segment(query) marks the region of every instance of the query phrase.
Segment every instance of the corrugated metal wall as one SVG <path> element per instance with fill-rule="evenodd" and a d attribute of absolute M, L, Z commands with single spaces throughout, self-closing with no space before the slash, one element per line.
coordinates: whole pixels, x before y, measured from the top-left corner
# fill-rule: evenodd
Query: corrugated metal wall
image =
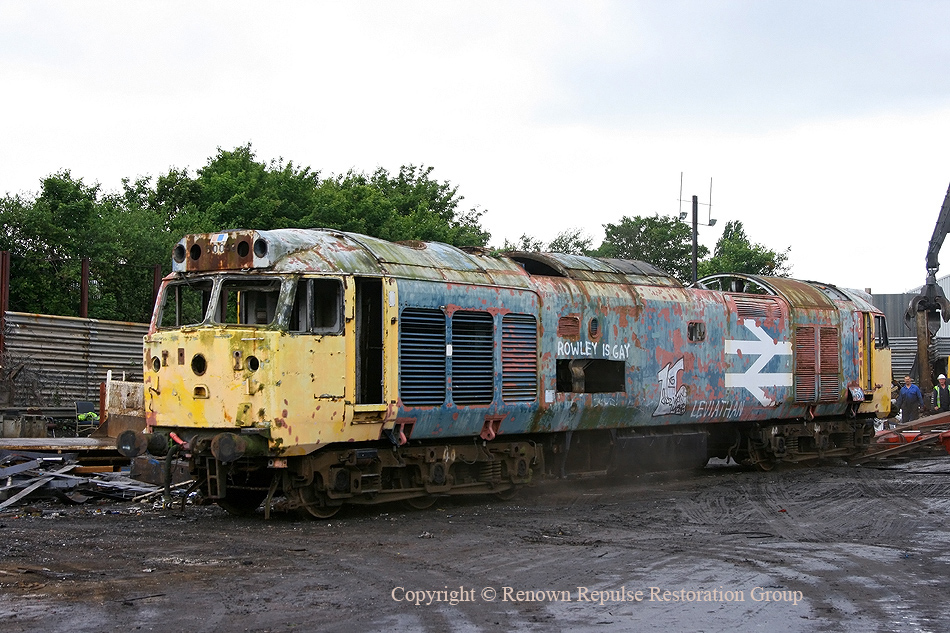
<path fill-rule="evenodd" d="M 917 349 L 916 337 L 891 337 L 889 341 L 892 354 L 892 376 L 900 382 L 904 376 L 909 375 L 916 357 Z M 950 357 L 950 338 L 939 338 L 934 340 L 930 350 L 931 358 L 936 360 Z"/>
<path fill-rule="evenodd" d="M 894 378 L 899 381 L 909 374 L 916 357 L 916 335 L 914 322 L 909 328 L 905 323 L 904 314 L 912 299 L 922 293 L 923 285 L 902 294 L 885 294 L 872 296 L 872 303 L 885 314 L 892 353 L 892 371 Z M 950 355 L 950 323 L 942 323 L 936 335 L 931 351 L 932 358 L 945 358 Z M 950 275 L 936 280 L 946 296 L 950 299 Z"/>
<path fill-rule="evenodd" d="M 913 328 L 913 322 L 909 328 L 904 324 L 904 314 L 910 302 L 918 293 L 907 293 L 903 294 L 872 295 L 872 304 L 885 314 L 889 338 L 902 337 L 915 337 L 916 333 Z"/>
<path fill-rule="evenodd" d="M 888 332 L 891 337 L 912 337 L 916 335 L 913 323 L 908 328 L 904 323 L 904 314 L 912 299 L 920 294 L 923 290 L 922 286 L 901 294 L 876 294 L 872 296 L 872 303 L 885 314 L 888 326 Z M 950 299 L 950 276 L 946 276 L 937 280 L 937 284 L 941 287 L 945 295 Z M 942 323 L 940 330 L 936 334 L 937 338 L 950 339 L 950 323 Z"/>
<path fill-rule="evenodd" d="M 121 379 L 124 371 L 127 380 L 141 382 L 143 338 L 149 326 L 145 324 L 12 312 L 6 312 L 5 371 L 6 375 L 22 367 L 13 382 L 12 394 L 4 393 L 6 405 L 19 407 L 34 406 L 54 407 L 71 406 L 76 400 L 99 403 L 99 384 L 105 381 L 107 371 L 112 369 L 114 378 Z M 3 390 L 11 389 L 8 382 Z"/>

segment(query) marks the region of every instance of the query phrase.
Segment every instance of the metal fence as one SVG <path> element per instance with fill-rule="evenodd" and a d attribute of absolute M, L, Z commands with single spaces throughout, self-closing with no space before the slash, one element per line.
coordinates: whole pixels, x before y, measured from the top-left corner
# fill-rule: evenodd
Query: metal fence
<path fill-rule="evenodd" d="M 0 371 L 0 404 L 9 407 L 72 407 L 76 401 L 89 401 L 98 404 L 100 397 L 100 383 L 105 382 L 107 371 L 112 370 L 114 377 L 134 381 L 142 381 L 142 360 L 143 338 L 148 328 L 147 324 L 12 312 L 7 311 L 6 318 L 4 365 Z"/>

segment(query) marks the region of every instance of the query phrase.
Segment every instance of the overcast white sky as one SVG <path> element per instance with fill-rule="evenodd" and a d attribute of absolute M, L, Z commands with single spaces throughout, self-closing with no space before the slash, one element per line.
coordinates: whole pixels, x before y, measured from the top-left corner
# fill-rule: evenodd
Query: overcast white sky
<path fill-rule="evenodd" d="M 791 246 L 792 276 L 885 292 L 900 292 L 924 283 L 926 248 L 950 181 L 950 1 L 582 1 L 118 2 L 0 1 L 0 194 L 36 192 L 42 177 L 62 169 L 107 189 L 118 189 L 121 178 L 160 174 L 172 166 L 196 170 L 217 152 L 251 142 L 260 160 L 280 158 L 330 174 L 412 164 L 434 166 L 434 176 L 457 185 L 467 204 L 487 211 L 482 220 L 496 246 L 526 233 L 547 242 L 564 229 L 581 228 L 599 245 L 605 224 L 626 215 L 677 214 L 681 172 L 686 199 L 695 194 L 706 204 L 711 178 L 714 228 L 701 227 L 701 241 L 712 248 L 726 220 L 742 220 L 751 239 L 776 250 Z M 950 242 L 941 272 L 950 275 Z"/>

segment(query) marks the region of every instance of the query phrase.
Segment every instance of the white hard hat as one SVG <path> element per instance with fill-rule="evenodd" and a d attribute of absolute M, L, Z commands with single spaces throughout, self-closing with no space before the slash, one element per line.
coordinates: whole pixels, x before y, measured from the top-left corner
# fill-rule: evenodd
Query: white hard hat
<path fill-rule="evenodd" d="M 938 380 L 944 379 L 945 381 L 946 377 L 944 374 L 941 374 L 938 376 Z"/>

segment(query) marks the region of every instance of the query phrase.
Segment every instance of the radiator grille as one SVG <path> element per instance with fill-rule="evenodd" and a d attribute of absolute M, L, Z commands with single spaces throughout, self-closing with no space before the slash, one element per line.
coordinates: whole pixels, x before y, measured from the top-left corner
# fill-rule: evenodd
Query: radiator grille
<path fill-rule="evenodd" d="M 801 375 L 795 374 L 795 397 L 797 402 L 815 402 L 817 398 L 815 375 Z"/>
<path fill-rule="evenodd" d="M 823 374 L 833 373 L 837 374 L 839 370 L 839 345 L 837 328 L 831 327 L 822 327 L 820 330 L 820 373 Z"/>
<path fill-rule="evenodd" d="M 459 405 L 490 404 L 493 398 L 494 384 L 493 339 L 493 316 L 486 312 L 467 312 L 461 311 L 454 314 L 452 320 L 452 400 Z"/>
<path fill-rule="evenodd" d="M 537 396 L 537 326 L 535 318 L 530 315 L 510 314 L 503 317 L 502 334 L 502 393 L 504 402 L 530 402 L 535 400 Z"/>
<path fill-rule="evenodd" d="M 736 305 L 738 319 L 768 319 L 778 316 L 780 311 L 776 300 L 765 298 L 755 298 L 744 295 L 730 295 Z"/>
<path fill-rule="evenodd" d="M 819 402 L 836 402 L 840 396 L 840 382 L 837 373 L 833 375 L 823 375 L 819 376 Z"/>
<path fill-rule="evenodd" d="M 820 358 L 819 401 L 824 402 L 835 402 L 840 398 L 839 361 L 839 338 L 838 329 L 834 327 L 822 327 L 819 334 L 820 338 Z"/>
<path fill-rule="evenodd" d="M 815 327 L 797 327 L 796 332 L 795 345 L 796 359 L 795 363 L 796 369 L 796 374 L 815 374 L 817 367 L 817 354 L 815 332 Z"/>
<path fill-rule="evenodd" d="M 445 317 L 441 310 L 414 308 L 408 308 L 403 311 L 400 321 L 400 346 L 399 355 L 400 377 L 400 395 L 404 404 L 413 406 L 426 405 L 440 405 L 445 401 L 446 385 L 446 338 Z"/>
<path fill-rule="evenodd" d="M 796 328 L 795 345 L 795 397 L 797 402 L 837 402 L 841 396 L 840 366 L 839 353 L 840 349 L 839 332 L 838 327 L 827 327 L 801 326 Z"/>

